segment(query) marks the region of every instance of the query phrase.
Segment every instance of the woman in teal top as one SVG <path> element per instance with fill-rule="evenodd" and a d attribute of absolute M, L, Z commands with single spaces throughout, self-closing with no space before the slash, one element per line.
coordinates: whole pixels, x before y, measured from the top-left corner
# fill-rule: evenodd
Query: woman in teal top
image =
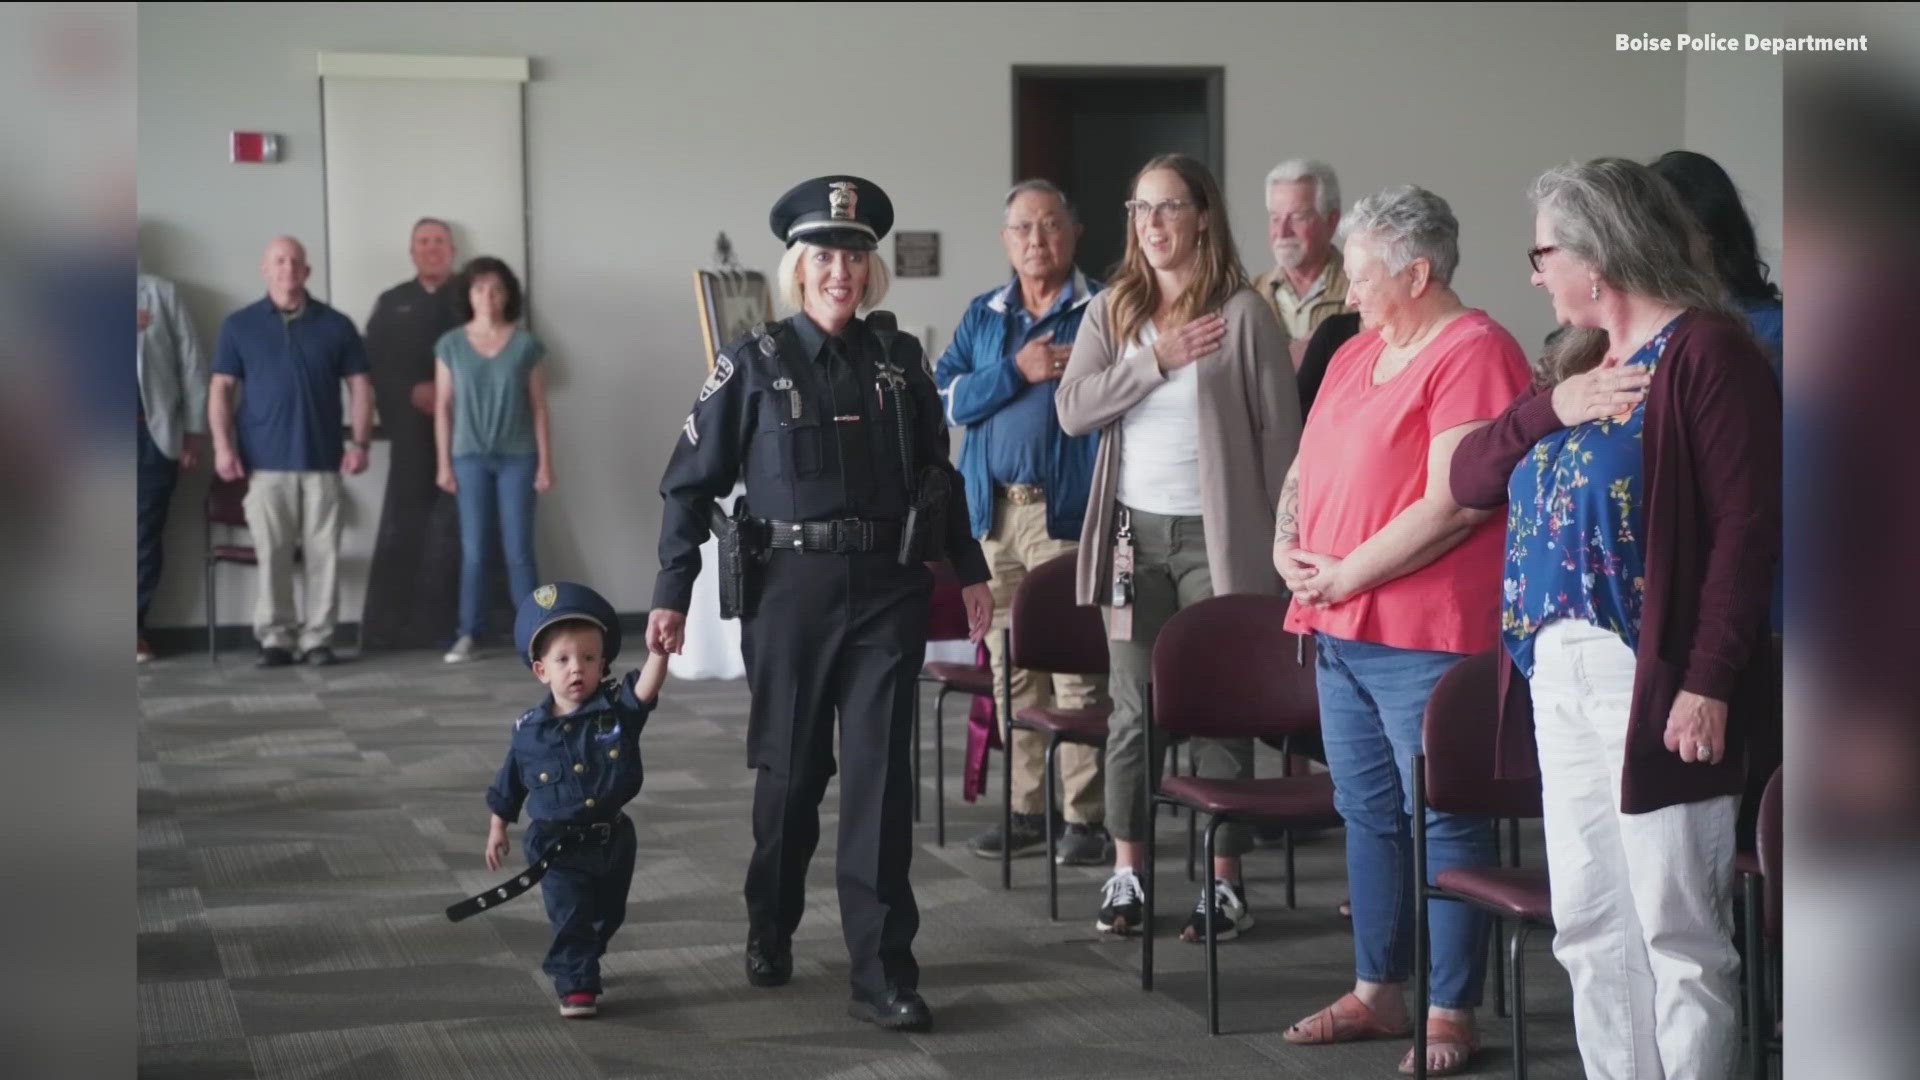
<path fill-rule="evenodd" d="M 472 660 L 484 620 L 485 578 L 490 531 L 499 528 L 514 603 L 533 591 L 537 575 L 534 547 L 534 497 L 552 486 L 542 345 L 521 325 L 522 293 L 518 279 L 502 260 L 484 255 L 471 261 L 462 272 L 463 290 L 457 294 L 467 322 L 443 335 L 436 343 L 436 399 L 435 422 L 439 487 L 457 496 L 462 544 L 458 638 L 444 659 L 450 663 Z"/>

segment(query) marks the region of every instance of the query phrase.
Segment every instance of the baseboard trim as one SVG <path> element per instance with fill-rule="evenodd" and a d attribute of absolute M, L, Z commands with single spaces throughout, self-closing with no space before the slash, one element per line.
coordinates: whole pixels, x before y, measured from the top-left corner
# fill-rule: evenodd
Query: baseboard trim
<path fill-rule="evenodd" d="M 167 656 L 207 652 L 208 639 L 206 627 L 149 628 L 145 636 L 158 655 Z M 253 653 L 258 647 L 251 625 L 232 624 L 215 627 L 215 640 L 220 653 L 238 652 Z M 624 641 L 630 645 L 643 639 L 649 612 L 619 612 L 619 623 Z M 336 625 L 333 647 L 340 649 L 360 650 L 361 644 L 360 623 L 355 622 Z M 510 640 L 499 643 L 511 647 Z M 396 651 L 431 651 L 427 650 L 391 650 Z"/>

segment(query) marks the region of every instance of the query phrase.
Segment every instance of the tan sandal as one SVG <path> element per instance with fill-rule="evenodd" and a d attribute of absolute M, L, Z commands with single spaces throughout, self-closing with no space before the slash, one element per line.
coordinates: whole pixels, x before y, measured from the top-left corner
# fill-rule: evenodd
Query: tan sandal
<path fill-rule="evenodd" d="M 1373 1010 L 1350 991 L 1329 1006 L 1294 1024 L 1282 1034 L 1287 1042 L 1299 1045 L 1321 1045 L 1373 1039 L 1406 1037 L 1412 1029 L 1410 1024 L 1393 1027 L 1381 1022 Z"/>
<path fill-rule="evenodd" d="M 1450 1076 L 1465 1070 L 1480 1047 L 1476 1030 L 1458 1022 L 1429 1016 L 1427 1023 L 1427 1036 L 1428 1076 Z M 1450 1067 L 1437 1067 L 1433 1064 L 1435 1051 L 1442 1048 L 1463 1051 L 1458 1060 Z M 1410 1049 L 1399 1066 L 1399 1072 L 1405 1075 L 1415 1075 L 1414 1049 Z"/>

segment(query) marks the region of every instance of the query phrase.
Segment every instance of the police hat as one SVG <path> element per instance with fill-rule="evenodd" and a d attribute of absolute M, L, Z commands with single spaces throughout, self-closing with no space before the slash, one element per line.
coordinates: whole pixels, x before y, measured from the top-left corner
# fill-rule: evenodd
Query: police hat
<path fill-rule="evenodd" d="M 792 188 L 775 203 L 769 219 L 772 232 L 789 247 L 800 240 L 817 246 L 861 251 L 874 249 L 893 225 L 894 214 L 890 199 L 882 189 L 864 178 L 846 175 L 831 175 L 808 180 Z"/>
<path fill-rule="evenodd" d="M 605 659 L 610 665 L 620 651 L 621 634 L 617 615 L 611 604 L 595 590 L 577 583 L 559 582 L 538 587 L 520 602 L 516 616 L 514 634 L 516 646 L 524 661 L 530 665 L 537 658 L 532 654 L 535 640 L 543 630 L 557 623 L 570 620 L 583 620 L 598 626 L 603 633 Z"/>

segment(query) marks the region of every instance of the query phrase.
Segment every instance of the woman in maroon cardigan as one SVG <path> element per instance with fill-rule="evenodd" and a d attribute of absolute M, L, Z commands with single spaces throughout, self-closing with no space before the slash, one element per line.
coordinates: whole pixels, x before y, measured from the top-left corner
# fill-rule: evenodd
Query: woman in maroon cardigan
<path fill-rule="evenodd" d="M 1743 784 L 1742 724 L 1777 693 L 1762 645 L 1780 530 L 1780 396 L 1765 355 L 1721 293 L 1702 237 L 1675 193 L 1646 167 L 1618 158 L 1553 169 L 1535 181 L 1534 284 L 1548 291 L 1562 332 L 1539 362 L 1535 384 L 1490 425 L 1467 436 L 1453 458 L 1454 499 L 1465 507 L 1509 507 L 1502 624 L 1510 664 L 1503 669 L 1498 768 L 1502 776 L 1541 776 L 1558 957 L 1572 978 L 1578 1040 L 1588 1077 L 1725 1078 L 1736 1053 L 1736 975 L 1729 911 L 1737 795 Z"/>

